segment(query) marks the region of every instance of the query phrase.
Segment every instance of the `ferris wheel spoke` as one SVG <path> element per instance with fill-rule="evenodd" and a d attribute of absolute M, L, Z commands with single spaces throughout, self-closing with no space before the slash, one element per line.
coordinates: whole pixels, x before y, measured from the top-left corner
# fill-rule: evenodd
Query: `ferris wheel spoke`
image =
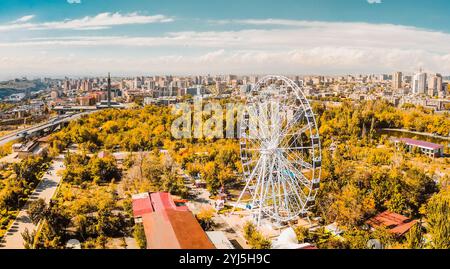
<path fill-rule="evenodd" d="M 288 174 L 286 178 L 283 174 L 279 173 L 280 179 L 283 183 L 284 190 L 284 196 L 285 206 L 288 210 L 289 213 L 290 209 L 289 211 L 289 205 L 292 204 L 290 199 L 288 198 L 294 193 L 294 197 L 298 197 L 300 199 L 294 199 L 298 206 L 302 207 L 302 203 L 301 196 L 297 190 L 301 190 L 299 191 L 303 194 L 303 198 L 304 196 L 306 202 L 306 196 L 300 188 L 293 187 L 292 183 L 289 181 L 293 180 L 296 181 Z M 284 160 L 280 159 L 281 155 L 276 157 L 279 158 L 279 163 L 281 164 L 279 168 L 284 169 L 288 168 L 285 166 Z M 290 189 L 286 184 L 287 182 L 290 187 Z"/>
<path fill-rule="evenodd" d="M 304 133 L 310 129 L 310 126 L 309 125 L 305 125 L 298 130 L 294 130 L 294 132 L 290 133 L 284 133 L 280 135 L 280 137 L 284 137 L 283 138 L 291 136 L 296 136 L 300 135 Z"/>
<path fill-rule="evenodd" d="M 271 117 L 272 131 L 272 135 L 271 140 L 275 139 L 279 137 L 281 131 L 279 126 L 281 126 L 282 122 L 282 118 L 280 114 L 281 114 L 280 108 L 279 104 L 277 104 L 276 109 L 272 108 Z"/>
<path fill-rule="evenodd" d="M 288 170 L 291 171 L 293 170 L 296 174 L 300 182 L 307 187 L 310 188 L 310 186 L 311 182 L 304 176 L 302 172 L 298 170 L 295 166 L 291 165 L 291 162 L 285 159 L 283 155 L 282 157 L 280 154 L 280 158 L 282 159 L 283 163 Z"/>
<path fill-rule="evenodd" d="M 303 201 L 304 200 L 306 203 L 306 195 L 303 194 L 302 190 L 301 192 L 303 196 L 299 193 L 298 190 L 291 181 L 293 179 L 288 177 L 284 179 L 285 184 L 284 185 L 286 186 L 286 190 L 284 190 L 284 194 L 286 203 L 286 208 L 289 213 L 291 207 L 289 206 L 295 206 L 293 202 L 297 203 L 297 207 L 303 207 L 304 203 Z M 289 185 L 289 187 L 288 187 L 285 185 Z M 302 201 L 302 196 L 303 198 L 304 199 Z M 294 199 L 291 198 L 294 197 Z"/>
<path fill-rule="evenodd" d="M 272 187 L 273 187 L 273 174 L 275 163 L 275 158 L 272 158 L 271 163 L 269 166 L 269 170 L 267 184 L 266 182 L 265 190 L 263 196 L 268 198 L 267 199 L 265 202 L 265 205 L 274 209 L 276 215 L 277 213 L 276 207 L 273 206 L 275 205 L 271 205 L 271 206 L 267 204 L 270 198 L 273 202 L 274 200 L 274 190 L 272 190 L 272 197 L 269 196 L 269 186 Z"/>
<path fill-rule="evenodd" d="M 244 129 L 248 128 L 249 133 L 247 138 L 250 139 L 264 140 L 262 139 L 264 138 L 259 135 L 258 124 L 259 122 L 256 109 L 252 106 L 251 106 L 247 108 L 248 119 L 244 119 Z"/>
<path fill-rule="evenodd" d="M 283 151 L 290 150 L 290 151 L 295 150 L 299 150 L 308 149 L 309 145 L 304 144 L 302 140 L 294 139 L 282 139 L 279 144 L 279 148 Z"/>
<path fill-rule="evenodd" d="M 311 149 L 314 147 L 310 146 L 304 146 L 300 147 L 295 147 L 281 148 L 278 149 L 282 150 L 291 150 L 289 151 L 294 150 L 307 149 Z"/>
<path fill-rule="evenodd" d="M 287 133 L 291 126 L 297 122 L 300 122 L 300 120 L 304 114 L 304 111 L 302 110 L 294 113 L 293 118 L 289 120 L 283 130 L 280 134 L 280 136 L 282 136 L 286 133 Z"/>
<path fill-rule="evenodd" d="M 263 102 L 263 113 L 260 113 L 259 122 L 259 129 L 262 130 L 263 136 L 266 139 L 270 141 L 273 139 L 273 131 L 275 130 L 268 128 L 270 127 L 269 118 L 270 115 L 268 115 L 271 108 L 272 107 L 268 108 L 270 106 L 269 105 L 266 101 L 264 104 Z"/>
<path fill-rule="evenodd" d="M 255 190 L 255 194 L 253 204 L 255 204 L 255 200 L 258 200 L 259 203 L 257 225 L 259 226 L 260 221 L 261 219 L 261 215 L 264 205 L 264 197 L 265 199 L 264 189 L 266 181 L 265 178 L 266 169 L 261 169 L 261 173 L 259 177 L 258 176 L 258 181 L 257 186 Z M 264 155 L 263 157 L 263 167 L 266 165 L 267 161 L 266 157 Z M 258 194 L 259 192 L 259 196 L 258 198 Z"/>
<path fill-rule="evenodd" d="M 304 169 L 313 169 L 313 165 L 310 163 L 303 160 L 303 158 L 293 151 L 288 150 L 284 152 L 289 156 L 287 157 L 291 157 L 291 159 L 286 159 L 290 162 L 300 166 Z"/>
<path fill-rule="evenodd" d="M 271 194 L 272 196 L 273 207 L 275 214 L 275 215 L 279 215 L 278 208 L 276 190 L 276 184 L 274 182 L 274 177 L 272 172 L 272 180 L 270 182 L 272 190 Z"/>
<path fill-rule="evenodd" d="M 311 168 L 312 166 L 312 164 L 303 160 L 306 158 L 310 155 L 308 152 L 305 152 L 301 150 L 297 150 L 292 148 L 293 147 L 289 147 L 284 150 L 281 152 L 285 153 L 288 160 L 292 160 L 297 161 L 303 165 L 306 167 L 304 168 Z"/>
<path fill-rule="evenodd" d="M 251 181 L 252 183 L 253 177 L 254 177 L 257 170 L 260 165 L 260 160 L 262 159 L 258 159 L 257 163 L 255 167 L 250 175 L 246 180 L 246 184 L 237 201 L 237 203 L 239 203 L 243 196 L 246 190 L 249 189 L 250 185 Z M 235 210 L 236 204 L 233 208 L 233 212 Z"/>

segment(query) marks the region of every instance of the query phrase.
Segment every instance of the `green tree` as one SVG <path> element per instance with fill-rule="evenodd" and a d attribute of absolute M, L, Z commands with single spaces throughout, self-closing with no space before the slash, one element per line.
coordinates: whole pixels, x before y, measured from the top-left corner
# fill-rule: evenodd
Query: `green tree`
<path fill-rule="evenodd" d="M 422 227 L 420 223 L 417 223 L 411 228 L 406 236 L 406 240 L 405 244 L 406 248 L 411 249 L 421 249 L 423 246 L 423 236 Z"/>
<path fill-rule="evenodd" d="M 213 223 L 212 219 L 214 215 L 215 211 L 212 207 L 203 207 L 200 211 L 196 216 L 200 224 L 205 231 L 207 231 L 211 229 Z"/>
<path fill-rule="evenodd" d="M 43 219 L 45 216 L 47 209 L 45 201 L 42 199 L 38 199 L 38 200 L 30 202 L 28 207 L 27 209 L 27 213 L 31 220 L 33 224 L 37 225 L 41 219 Z"/>
<path fill-rule="evenodd" d="M 136 223 L 133 230 L 133 236 L 141 249 L 145 249 L 147 246 L 145 234 L 144 227 L 142 223 Z"/>
<path fill-rule="evenodd" d="M 251 247 L 253 249 L 270 249 L 271 247 L 271 241 L 263 236 L 256 228 L 251 222 L 247 222 L 244 227 L 244 236 L 248 243 Z"/>
<path fill-rule="evenodd" d="M 437 249 L 450 249 L 450 190 L 447 189 L 433 196 L 429 201 L 426 207 L 426 219 L 428 224 L 427 229 L 431 237 L 431 247 Z"/>

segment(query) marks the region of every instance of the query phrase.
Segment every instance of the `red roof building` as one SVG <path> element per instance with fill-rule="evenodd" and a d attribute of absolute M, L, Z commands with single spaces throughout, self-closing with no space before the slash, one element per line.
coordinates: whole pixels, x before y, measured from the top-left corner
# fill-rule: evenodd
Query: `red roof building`
<path fill-rule="evenodd" d="M 170 194 L 166 192 L 160 192 L 156 193 L 145 193 L 134 195 L 132 204 L 133 208 L 133 212 L 136 222 L 142 222 L 144 227 L 148 249 L 214 249 L 214 245 L 209 239 L 207 235 L 203 230 L 193 214 L 189 210 L 186 206 L 177 206 L 174 202 Z"/>
<path fill-rule="evenodd" d="M 412 148 L 417 148 L 423 153 L 431 157 L 441 157 L 443 154 L 443 150 L 444 146 L 442 145 L 429 142 L 407 138 L 392 138 L 393 142 L 398 146 L 401 142 L 402 143 L 407 147 L 410 152 L 414 149 Z"/>
<path fill-rule="evenodd" d="M 367 220 L 366 223 L 373 228 L 377 228 L 382 227 L 388 229 L 390 233 L 392 233 L 400 236 L 403 235 L 411 229 L 417 222 L 417 220 L 412 220 L 402 215 L 389 211 L 385 211 Z"/>

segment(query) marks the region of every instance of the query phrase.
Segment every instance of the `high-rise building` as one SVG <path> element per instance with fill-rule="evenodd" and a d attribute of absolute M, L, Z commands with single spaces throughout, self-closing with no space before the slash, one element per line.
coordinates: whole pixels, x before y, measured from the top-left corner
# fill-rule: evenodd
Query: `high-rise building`
<path fill-rule="evenodd" d="M 64 90 L 66 94 L 70 91 L 71 88 L 70 83 L 70 82 L 67 78 L 64 82 Z"/>
<path fill-rule="evenodd" d="M 442 86 L 441 92 L 440 90 L 438 93 L 438 97 L 440 98 L 444 98 L 448 95 L 450 94 L 449 90 L 448 86 L 449 87 L 447 83 L 443 83 Z"/>
<path fill-rule="evenodd" d="M 381 74 L 379 77 L 380 82 L 381 81 L 385 81 L 389 79 L 389 75 L 385 74 Z"/>
<path fill-rule="evenodd" d="M 412 81 L 412 93 L 415 94 L 426 94 L 427 84 L 427 74 L 421 71 L 420 69 L 419 73 L 416 73 L 413 78 Z"/>
<path fill-rule="evenodd" d="M 137 89 L 141 88 L 142 82 L 140 78 L 139 77 L 135 77 L 134 82 L 133 89 L 135 90 L 139 90 Z"/>
<path fill-rule="evenodd" d="M 393 75 L 392 86 L 393 90 L 398 90 L 402 88 L 402 72 L 395 72 Z"/>
<path fill-rule="evenodd" d="M 439 74 L 435 74 L 428 79 L 428 95 L 431 96 L 437 96 L 442 89 L 442 76 Z"/>
<path fill-rule="evenodd" d="M 148 90 L 152 90 L 156 88 L 156 82 L 154 80 L 151 80 L 147 81 L 147 86 Z"/>

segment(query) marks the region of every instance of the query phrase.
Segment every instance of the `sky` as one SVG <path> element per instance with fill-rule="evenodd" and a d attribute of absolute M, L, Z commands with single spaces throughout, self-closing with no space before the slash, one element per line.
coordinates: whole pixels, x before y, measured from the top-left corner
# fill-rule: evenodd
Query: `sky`
<path fill-rule="evenodd" d="M 320 74 L 329 75 L 390 73 L 396 71 L 411 73 L 421 68 L 428 72 L 450 74 L 450 0 L 279 0 L 275 1 L 257 0 L 163 0 L 0 0 L 0 79 L 8 79 L 16 77 L 60 77 L 65 76 L 76 77 L 105 75 L 108 71 L 117 76 L 169 74 L 178 75 L 209 74 Z"/>

